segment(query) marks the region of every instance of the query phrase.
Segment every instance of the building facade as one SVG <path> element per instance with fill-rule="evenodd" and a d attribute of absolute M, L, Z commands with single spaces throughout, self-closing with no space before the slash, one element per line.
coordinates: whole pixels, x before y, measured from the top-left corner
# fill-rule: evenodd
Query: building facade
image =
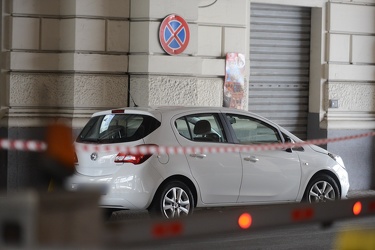
<path fill-rule="evenodd" d="M 173 105 L 222 106 L 224 100 L 223 89 L 227 53 L 234 52 L 244 54 L 246 59 L 245 84 L 246 107 L 300 133 L 303 139 L 332 138 L 369 132 L 375 130 L 375 0 L 191 0 L 187 1 L 156 0 L 1 0 L 1 27 L 0 138 L 19 139 L 43 139 L 44 126 L 56 119 L 68 120 L 75 132 L 79 131 L 93 112 L 105 109 L 130 106 Z M 351 188 L 355 190 L 373 188 L 375 184 L 374 140 L 371 136 L 360 139 L 324 145 L 327 149 L 342 156 L 347 166 L 351 182 Z M 0 150 L 0 187 L 11 190 L 35 184 L 39 180 L 34 168 L 38 163 L 38 155 L 28 152 Z M 161 22 L 168 14 L 177 14 L 187 21 L 190 31 L 190 39 L 187 48 L 179 55 L 169 55 L 162 49 L 158 34 Z"/>

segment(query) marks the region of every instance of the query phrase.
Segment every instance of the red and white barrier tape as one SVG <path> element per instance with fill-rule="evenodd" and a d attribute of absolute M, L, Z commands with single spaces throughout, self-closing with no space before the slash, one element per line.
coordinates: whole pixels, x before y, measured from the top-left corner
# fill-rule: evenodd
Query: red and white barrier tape
<path fill-rule="evenodd" d="M 7 150 L 26 151 L 38 152 L 45 151 L 47 148 L 47 144 L 43 142 L 39 141 L 28 140 L 16 140 L 0 139 L 0 150 Z"/>
<path fill-rule="evenodd" d="M 111 151 L 136 154 L 180 154 L 203 153 L 225 153 L 232 152 L 255 151 L 262 151 L 300 147 L 306 145 L 320 145 L 337 142 L 362 138 L 367 137 L 374 136 L 375 132 L 366 133 L 334 138 L 309 140 L 301 142 L 291 143 L 256 144 L 248 145 L 218 144 L 212 147 L 202 146 L 189 147 L 177 146 L 149 145 L 133 147 L 117 145 L 110 145 L 84 144 L 76 145 L 76 149 L 78 150 L 94 152 L 107 152 Z M 22 151 L 41 152 L 46 150 L 48 146 L 45 142 L 39 141 L 31 141 L 0 139 L 0 150 L 11 150 Z"/>

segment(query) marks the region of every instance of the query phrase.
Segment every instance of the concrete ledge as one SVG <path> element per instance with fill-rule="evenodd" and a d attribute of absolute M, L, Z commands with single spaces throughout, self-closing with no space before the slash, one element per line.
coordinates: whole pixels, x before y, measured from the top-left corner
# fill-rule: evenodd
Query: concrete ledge
<path fill-rule="evenodd" d="M 348 198 L 353 198 L 364 197 L 375 196 L 375 190 L 350 190 L 348 193 Z"/>

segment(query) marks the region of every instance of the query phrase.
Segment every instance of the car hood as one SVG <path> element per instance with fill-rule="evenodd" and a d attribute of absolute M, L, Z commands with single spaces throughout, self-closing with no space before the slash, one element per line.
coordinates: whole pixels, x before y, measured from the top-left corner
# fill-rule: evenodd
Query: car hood
<path fill-rule="evenodd" d="M 313 150 L 319 153 L 326 154 L 330 153 L 326 150 L 318 146 L 314 145 L 309 145 Z"/>

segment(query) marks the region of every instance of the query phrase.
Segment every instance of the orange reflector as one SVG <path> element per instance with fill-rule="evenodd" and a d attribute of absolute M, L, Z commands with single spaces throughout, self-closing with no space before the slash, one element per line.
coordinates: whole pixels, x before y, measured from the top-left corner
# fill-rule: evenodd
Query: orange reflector
<path fill-rule="evenodd" d="M 167 223 L 157 224 L 153 226 L 152 231 L 153 236 L 157 238 L 169 237 L 176 236 L 182 234 L 183 230 L 183 225 L 179 222 L 173 222 L 171 223 Z"/>
<path fill-rule="evenodd" d="M 250 227 L 252 223 L 252 218 L 250 214 L 248 213 L 245 213 L 241 214 L 238 220 L 238 224 L 242 229 L 246 229 L 250 228 Z"/>
<path fill-rule="evenodd" d="M 353 214 L 355 215 L 359 215 L 361 213 L 362 209 L 362 203 L 358 201 L 353 205 Z"/>
<path fill-rule="evenodd" d="M 300 221 L 312 219 L 314 215 L 314 210 L 311 208 L 305 208 L 301 209 L 296 209 L 292 211 L 292 220 L 295 221 Z"/>
<path fill-rule="evenodd" d="M 375 212 L 375 201 L 374 201 L 370 203 L 369 206 L 369 211 L 371 212 Z"/>

